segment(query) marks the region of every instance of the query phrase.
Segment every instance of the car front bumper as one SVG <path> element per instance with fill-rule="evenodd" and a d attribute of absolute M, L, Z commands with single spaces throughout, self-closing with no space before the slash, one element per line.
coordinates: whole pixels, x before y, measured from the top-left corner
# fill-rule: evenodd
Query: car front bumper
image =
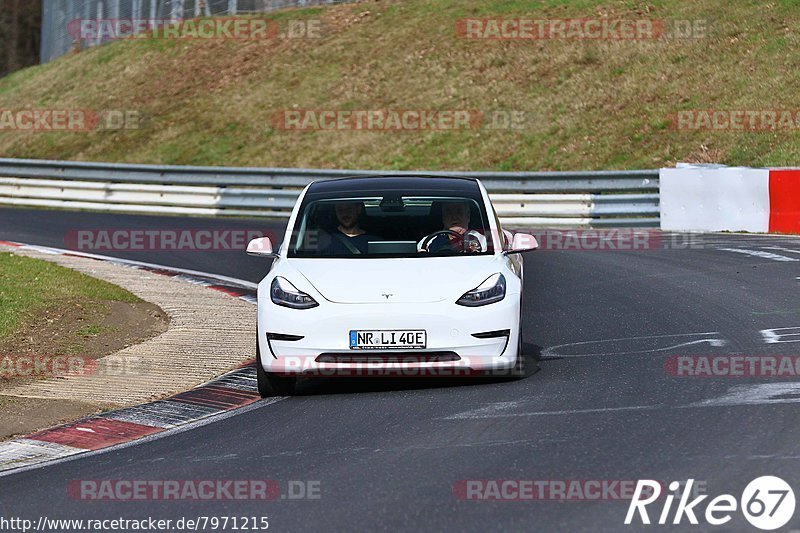
<path fill-rule="evenodd" d="M 283 374 L 354 375 L 395 375 L 413 375 L 416 370 L 421 375 L 467 375 L 474 371 L 481 372 L 511 369 L 516 361 L 520 314 L 519 295 L 507 294 L 503 301 L 479 307 L 463 307 L 450 302 L 418 304 L 335 304 L 328 301 L 313 309 L 297 310 L 277 306 L 268 299 L 259 298 L 258 311 L 260 357 L 264 371 Z M 408 349 L 352 350 L 349 344 L 350 330 L 426 330 L 427 342 L 425 349 Z M 505 330 L 509 333 L 483 338 L 473 336 Z M 284 339 L 299 337 L 296 341 Z"/>

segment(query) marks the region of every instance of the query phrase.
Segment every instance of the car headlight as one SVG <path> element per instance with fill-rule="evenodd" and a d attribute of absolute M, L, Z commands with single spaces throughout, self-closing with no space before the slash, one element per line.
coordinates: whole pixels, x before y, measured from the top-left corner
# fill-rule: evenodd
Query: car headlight
<path fill-rule="evenodd" d="M 506 280 L 502 274 L 498 273 L 486 279 L 480 286 L 466 293 L 459 298 L 456 303 L 465 306 L 473 307 L 486 305 L 500 301 L 505 297 L 506 291 Z"/>
<path fill-rule="evenodd" d="M 270 292 L 272 302 L 281 306 L 297 309 L 307 309 L 315 307 L 319 305 L 310 295 L 300 291 L 284 278 L 280 277 L 276 277 L 272 282 Z"/>

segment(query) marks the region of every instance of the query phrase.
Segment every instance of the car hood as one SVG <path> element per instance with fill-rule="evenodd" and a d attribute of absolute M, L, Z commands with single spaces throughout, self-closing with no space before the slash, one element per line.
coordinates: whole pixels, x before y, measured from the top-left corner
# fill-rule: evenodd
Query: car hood
<path fill-rule="evenodd" d="M 290 259 L 292 268 L 297 271 L 327 300 L 337 303 L 428 303 L 450 299 L 454 301 L 466 292 L 476 287 L 496 271 L 495 256 L 479 256 L 474 257 L 418 258 L 340 259 L 331 260 L 315 259 Z"/>

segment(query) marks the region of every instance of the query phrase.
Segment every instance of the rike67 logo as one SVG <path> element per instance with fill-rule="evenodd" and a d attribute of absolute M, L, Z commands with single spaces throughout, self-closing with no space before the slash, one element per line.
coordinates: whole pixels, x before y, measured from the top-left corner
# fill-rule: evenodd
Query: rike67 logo
<path fill-rule="evenodd" d="M 686 482 L 673 515 L 672 506 L 677 494 L 668 494 L 663 500 L 663 506 L 657 520 L 658 525 L 679 525 L 684 517 L 693 525 L 699 524 L 698 515 L 705 519 L 706 524 L 717 526 L 729 523 L 739 508 L 746 520 L 753 526 L 761 530 L 775 530 L 787 524 L 794 514 L 796 502 L 795 495 L 790 485 L 780 478 L 773 476 L 762 476 L 751 481 L 745 488 L 739 500 L 729 494 L 718 495 L 706 503 L 704 513 L 700 512 L 701 504 L 709 496 L 705 495 L 696 496 L 691 501 L 693 478 Z M 649 525 L 651 520 L 647 507 L 659 500 L 662 494 L 662 486 L 657 480 L 638 480 L 624 523 L 630 525 L 635 522 L 637 515 L 642 524 Z M 677 481 L 673 481 L 668 486 L 669 490 L 674 493 L 683 485 Z"/>

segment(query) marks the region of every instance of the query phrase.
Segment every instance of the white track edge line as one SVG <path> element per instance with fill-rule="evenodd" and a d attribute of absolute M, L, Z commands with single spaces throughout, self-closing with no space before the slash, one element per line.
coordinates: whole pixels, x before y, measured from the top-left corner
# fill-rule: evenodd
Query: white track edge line
<path fill-rule="evenodd" d="M 211 273 L 145 262 L 109 256 L 88 253 L 45 246 L 35 245 L 13 241 L 7 241 L 29 249 L 77 256 L 117 263 L 169 271 L 211 279 L 233 284 L 241 287 L 254 290 L 257 289 L 258 284 L 240 279 Z"/>

